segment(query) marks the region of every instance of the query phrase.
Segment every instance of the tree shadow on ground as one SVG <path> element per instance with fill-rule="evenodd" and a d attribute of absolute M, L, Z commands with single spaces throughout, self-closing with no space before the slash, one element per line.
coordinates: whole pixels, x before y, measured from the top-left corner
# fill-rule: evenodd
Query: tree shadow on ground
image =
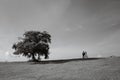
<path fill-rule="evenodd" d="M 30 62 L 33 64 L 59 64 L 68 62 L 73 61 L 81 61 L 92 60 L 105 59 L 103 58 L 84 58 L 86 59 L 80 58 L 76 58 L 74 59 L 68 59 L 56 60 L 52 60 L 40 61 Z"/>

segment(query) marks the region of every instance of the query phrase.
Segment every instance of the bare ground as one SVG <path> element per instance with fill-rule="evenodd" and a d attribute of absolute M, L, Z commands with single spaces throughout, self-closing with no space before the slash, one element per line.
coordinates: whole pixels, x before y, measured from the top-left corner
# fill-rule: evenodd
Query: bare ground
<path fill-rule="evenodd" d="M 120 80 L 120 58 L 118 57 L 114 57 L 116 58 L 97 59 L 93 60 L 82 60 L 72 61 L 64 63 L 54 64 L 53 63 L 47 64 L 36 64 L 29 62 L 30 63 L 24 62 L 18 62 L 14 63 L 12 62 L 8 63 L 2 62 L 0 64 L 0 80 Z"/>

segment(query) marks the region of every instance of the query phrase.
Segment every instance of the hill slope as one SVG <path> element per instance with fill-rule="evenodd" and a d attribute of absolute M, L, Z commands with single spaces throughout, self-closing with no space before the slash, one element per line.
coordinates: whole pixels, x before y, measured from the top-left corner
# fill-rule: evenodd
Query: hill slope
<path fill-rule="evenodd" d="M 107 59 L 90 60 L 86 60 L 82 61 L 82 60 L 67 62 L 68 63 L 52 64 L 36 64 L 23 62 L 11 63 L 0 63 L 0 80 L 120 80 L 120 58 L 105 58 Z"/>

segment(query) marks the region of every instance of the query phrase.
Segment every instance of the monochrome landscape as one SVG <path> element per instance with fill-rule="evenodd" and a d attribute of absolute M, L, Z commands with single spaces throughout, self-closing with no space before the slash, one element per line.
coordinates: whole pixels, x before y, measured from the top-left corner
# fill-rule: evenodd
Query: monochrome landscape
<path fill-rule="evenodd" d="M 0 80 L 120 80 L 120 0 L 0 0 Z"/>

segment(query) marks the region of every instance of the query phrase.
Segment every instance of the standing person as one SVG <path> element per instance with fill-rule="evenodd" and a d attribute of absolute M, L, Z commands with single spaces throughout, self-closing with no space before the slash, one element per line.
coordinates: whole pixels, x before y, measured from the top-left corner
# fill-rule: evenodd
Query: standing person
<path fill-rule="evenodd" d="M 85 57 L 85 52 L 83 50 L 82 55 L 83 60 Z"/>
<path fill-rule="evenodd" d="M 84 58 L 88 58 L 87 52 L 85 50 L 85 53 Z"/>

